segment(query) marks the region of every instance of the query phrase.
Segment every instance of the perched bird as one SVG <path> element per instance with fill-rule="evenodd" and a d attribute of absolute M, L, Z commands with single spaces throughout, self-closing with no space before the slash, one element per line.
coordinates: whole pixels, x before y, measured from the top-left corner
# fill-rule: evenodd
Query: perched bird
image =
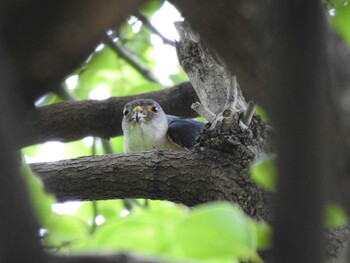
<path fill-rule="evenodd" d="M 140 99 L 129 102 L 125 106 L 123 112 L 124 117 L 123 118 L 122 125 L 124 136 L 124 153 L 132 152 L 147 151 L 155 149 L 162 149 L 185 150 L 191 148 L 199 134 L 204 128 L 205 124 L 191 119 L 187 119 L 170 115 L 166 115 L 161 107 L 156 101 L 148 99 Z"/>

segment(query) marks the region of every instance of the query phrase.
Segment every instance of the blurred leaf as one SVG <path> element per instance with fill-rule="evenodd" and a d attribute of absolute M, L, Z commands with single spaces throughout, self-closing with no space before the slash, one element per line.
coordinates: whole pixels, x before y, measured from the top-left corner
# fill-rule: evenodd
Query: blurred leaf
<path fill-rule="evenodd" d="M 85 65 L 84 65 L 79 73 L 79 78 L 77 86 L 72 92 L 77 98 L 82 99 L 86 99 L 89 97 L 89 93 L 99 85 L 104 85 L 108 87 L 113 86 L 114 82 L 120 77 L 119 66 L 118 58 L 115 52 L 108 47 L 105 46 L 102 50 L 94 53 Z"/>
<path fill-rule="evenodd" d="M 333 28 L 343 39 L 347 44 L 349 48 L 350 46 L 350 26 L 349 28 L 350 22 L 350 6 L 349 4 L 347 5 L 341 5 L 337 7 L 336 11 L 335 16 L 332 17 L 331 24 Z"/>
<path fill-rule="evenodd" d="M 124 208 L 124 206 L 122 202 L 122 200 L 104 200 L 102 201 L 97 201 L 97 205 L 99 214 L 103 216 L 106 220 L 106 222 L 109 220 L 113 220 L 120 217 L 121 212 Z"/>
<path fill-rule="evenodd" d="M 118 137 L 111 138 L 110 141 L 113 147 L 115 153 L 123 153 L 124 151 L 123 143 L 124 139 L 124 136 L 116 136 Z"/>
<path fill-rule="evenodd" d="M 170 75 L 169 77 L 172 82 L 176 84 L 176 83 L 180 83 L 181 82 L 187 81 L 189 80 L 186 74 L 183 70 L 178 64 L 177 67 L 179 71 L 179 73 Z"/>
<path fill-rule="evenodd" d="M 38 153 L 42 147 L 43 146 L 39 144 L 37 145 L 29 146 L 21 149 L 22 153 L 27 156 L 30 157 L 35 157 Z"/>
<path fill-rule="evenodd" d="M 89 235 L 90 228 L 88 224 L 79 218 L 74 216 L 69 215 L 65 215 L 53 213 L 47 221 L 46 226 L 48 233 L 53 238 L 60 241 L 70 241 L 85 238 Z"/>
<path fill-rule="evenodd" d="M 255 161 L 250 167 L 250 172 L 251 176 L 255 183 L 270 191 L 275 191 L 276 187 L 277 173 L 276 163 L 276 159 L 275 155 L 271 155 L 264 158 L 266 159 Z"/>
<path fill-rule="evenodd" d="M 256 252 L 256 244 L 257 240 L 254 223 L 235 205 L 215 203 L 208 205 L 202 205 L 192 210 L 189 216 L 174 227 L 174 233 L 176 240 L 176 250 L 185 258 L 190 258 L 200 260 L 208 259 L 219 260 L 248 259 L 254 262 L 261 262 Z"/>
<path fill-rule="evenodd" d="M 347 217 L 346 213 L 343 208 L 339 205 L 335 204 L 327 204 L 326 207 L 326 225 L 329 227 L 341 227 L 346 225 L 347 221 Z"/>
<path fill-rule="evenodd" d="M 165 0 L 149 0 L 146 5 L 142 7 L 140 11 L 146 16 L 149 18 L 158 10 L 159 10 L 162 5 L 163 5 L 164 1 Z"/>
<path fill-rule="evenodd" d="M 266 223 L 262 222 L 257 222 L 255 223 L 257 234 L 257 245 L 258 249 L 263 250 L 271 247 L 272 245 L 272 239 L 271 241 L 272 235 L 272 230 L 271 226 Z"/>
<path fill-rule="evenodd" d="M 53 214 L 51 207 L 55 200 L 54 196 L 48 193 L 44 190 L 44 186 L 41 180 L 36 176 L 33 173 L 29 167 L 25 162 L 22 166 L 22 171 L 25 177 L 27 185 L 29 192 L 31 202 L 38 220 L 43 228 L 46 226 L 48 218 Z"/>
<path fill-rule="evenodd" d="M 258 105 L 255 105 L 255 113 L 259 115 L 264 122 L 268 122 L 268 118 L 267 114 L 263 108 Z"/>
<path fill-rule="evenodd" d="M 36 107 L 39 107 L 52 104 L 57 103 L 62 101 L 62 99 L 54 93 L 50 92 L 46 94 L 38 99 L 35 103 Z"/>
<path fill-rule="evenodd" d="M 71 158 L 76 158 L 82 156 L 86 156 L 91 155 L 91 148 L 85 145 L 83 141 L 81 139 L 80 141 L 76 141 L 67 143 L 64 144 L 64 156 L 66 159 Z"/>
<path fill-rule="evenodd" d="M 343 6 L 349 2 L 348 0 L 323 0 L 322 3 L 329 9 L 336 9 L 342 6 Z"/>
<path fill-rule="evenodd" d="M 117 96 L 124 96 L 132 94 L 137 94 L 149 92 L 159 90 L 163 88 L 164 88 L 164 86 L 160 84 L 156 83 L 147 82 L 137 85 L 134 86 L 127 90 L 125 89 L 119 89 L 116 93 Z"/>
<path fill-rule="evenodd" d="M 205 123 L 209 122 L 203 117 L 198 117 L 196 118 L 195 119 L 195 120 Z"/>
<path fill-rule="evenodd" d="M 108 221 L 97 228 L 94 237 L 94 243 L 96 248 L 100 248 L 104 251 L 109 251 L 122 250 L 140 252 L 149 255 L 166 255 L 171 247 L 171 240 L 168 235 L 168 228 L 183 217 L 186 210 L 182 206 L 171 204 L 166 204 L 152 203 L 151 201 L 150 207 L 146 209 L 136 208 L 127 216 Z"/>
<path fill-rule="evenodd" d="M 156 254 L 165 243 L 163 229 L 161 226 L 151 222 L 143 221 L 141 217 L 136 219 L 122 220 L 111 222 L 98 227 L 95 236 L 95 247 L 101 249 L 104 251 L 111 251 L 120 250 L 140 252 L 147 254 Z"/>
<path fill-rule="evenodd" d="M 95 201 L 84 201 L 81 205 L 77 211 L 74 216 L 87 223 L 91 223 L 91 220 L 93 220 L 94 214 L 94 212 L 92 207 L 93 205 L 91 204 Z"/>

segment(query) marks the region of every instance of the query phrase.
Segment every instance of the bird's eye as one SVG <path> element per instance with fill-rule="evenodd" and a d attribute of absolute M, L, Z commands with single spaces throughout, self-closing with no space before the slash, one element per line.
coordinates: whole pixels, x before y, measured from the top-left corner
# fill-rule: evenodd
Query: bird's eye
<path fill-rule="evenodd" d="M 154 113 L 158 113 L 159 110 L 157 106 L 153 105 L 150 107 L 150 110 Z"/>
<path fill-rule="evenodd" d="M 125 109 L 123 113 L 124 115 L 125 116 L 129 114 L 129 110 Z"/>

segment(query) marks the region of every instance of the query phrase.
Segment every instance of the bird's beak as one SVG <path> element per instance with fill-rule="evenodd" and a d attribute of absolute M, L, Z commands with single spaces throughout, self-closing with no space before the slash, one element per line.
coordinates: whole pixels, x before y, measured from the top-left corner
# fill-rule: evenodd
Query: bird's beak
<path fill-rule="evenodd" d="M 141 118 L 145 117 L 143 115 L 143 110 L 141 106 L 137 106 L 133 109 L 134 115 L 134 120 L 135 118 L 136 122 L 139 122 Z"/>

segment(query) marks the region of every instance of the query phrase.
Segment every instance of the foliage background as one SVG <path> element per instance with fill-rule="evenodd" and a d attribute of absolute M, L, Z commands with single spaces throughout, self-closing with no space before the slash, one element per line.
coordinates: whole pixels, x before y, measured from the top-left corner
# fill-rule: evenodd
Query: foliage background
<path fill-rule="evenodd" d="M 190 209 L 181 205 L 163 201 L 137 200 L 111 200 L 87 202 L 77 202 L 66 204 L 56 204 L 55 198 L 44 191 L 42 183 L 30 170 L 26 162 L 50 161 L 89 155 L 98 155 L 123 152 L 123 137 L 119 136 L 108 141 L 90 137 L 71 143 L 50 142 L 25 148 L 22 152 L 24 157 L 23 173 L 28 183 L 32 201 L 41 229 L 39 234 L 45 247 L 53 253 L 112 252 L 131 251 L 147 256 L 178 260 L 216 262 L 237 262 L 241 259 L 249 259 L 254 262 L 262 261 L 256 252 L 260 249 L 270 248 L 271 229 L 266 223 L 255 221 L 248 217 L 235 205 L 223 203 L 209 204 Z M 80 100 L 93 99 L 105 99 L 111 96 L 122 96 L 158 90 L 188 79 L 177 63 L 175 50 L 173 46 L 163 42 L 162 38 L 156 34 L 136 17 L 132 16 L 120 29 L 112 29 L 108 33 L 118 47 L 121 48 L 157 78 L 152 81 L 142 74 L 122 55 L 109 45 L 101 43 L 90 57 L 63 82 L 60 94 L 47 94 L 36 103 L 38 107 L 55 103 L 68 99 Z M 172 40 L 177 37 L 172 22 L 182 18 L 169 3 L 158 0 L 153 0 L 140 11 L 160 31 L 162 36 Z M 322 1 L 331 15 L 331 24 L 350 46 L 350 8 L 347 1 Z M 276 181 L 275 156 L 270 156 L 265 160 L 260 160 L 252 166 L 251 171 L 254 180 L 270 191 L 274 191 Z M 344 213 L 339 206 L 332 204 L 327 211 L 326 222 L 331 226 L 343 225 L 346 220 Z M 259 108 L 259 114 L 264 115 L 263 110 Z"/>

